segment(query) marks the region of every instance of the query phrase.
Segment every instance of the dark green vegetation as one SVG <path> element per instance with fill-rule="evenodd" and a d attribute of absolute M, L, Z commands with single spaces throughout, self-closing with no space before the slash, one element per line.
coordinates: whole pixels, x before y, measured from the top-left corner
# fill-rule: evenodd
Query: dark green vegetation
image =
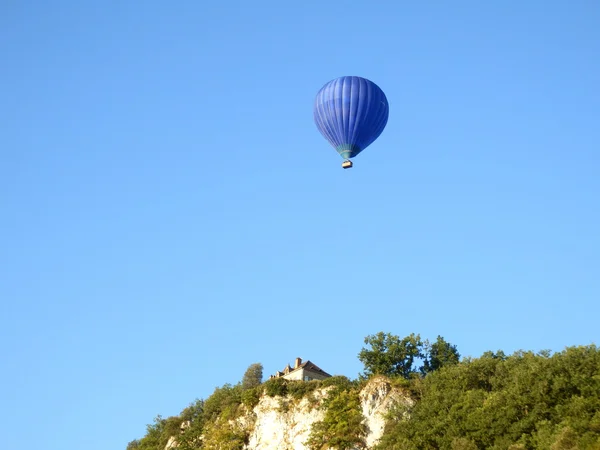
<path fill-rule="evenodd" d="M 391 450 L 398 449 L 533 449 L 563 450 L 572 449 L 600 449 L 600 351 L 593 345 L 584 347 L 572 347 L 553 355 L 548 352 L 517 352 L 509 357 L 502 352 L 488 352 L 476 359 L 468 359 L 433 372 L 426 377 L 413 379 L 410 387 L 417 401 L 408 421 L 399 420 L 398 412 L 392 416 L 379 448 Z"/>
<path fill-rule="evenodd" d="M 424 375 L 445 365 L 457 364 L 460 356 L 455 346 L 448 343 L 439 335 L 435 343 L 431 344 L 427 341 L 423 342 L 419 335 L 412 334 L 402 339 L 389 333 L 378 332 L 378 334 L 366 337 L 365 342 L 371 348 L 363 348 L 357 357 L 364 364 L 365 370 L 363 377 L 368 377 L 372 375 L 382 375 L 390 377 L 397 377 L 410 378 L 419 373 Z M 415 370 L 415 362 L 420 359 L 424 362 L 419 368 Z"/>
<path fill-rule="evenodd" d="M 331 387 L 321 405 L 315 401 L 315 407 L 323 408 L 324 416 L 322 421 L 314 423 L 306 445 L 312 450 L 365 448 L 366 433 L 358 394 L 372 376 L 378 375 L 390 378 L 393 384 L 403 390 L 415 400 L 414 406 L 399 405 L 388 413 L 386 431 L 376 450 L 417 449 L 469 450 L 483 449 L 502 450 L 540 449 L 549 450 L 600 450 L 600 352 L 595 345 L 568 348 L 555 354 L 545 351 L 537 353 L 520 351 L 508 356 L 501 351 L 484 353 L 480 358 L 460 358 L 457 348 L 438 336 L 435 342 L 422 341 L 419 335 L 412 334 L 404 338 L 383 333 L 365 337 L 366 347 L 357 354 L 365 369 L 355 381 L 341 375 L 321 381 L 289 381 L 279 378 L 262 382 L 262 364 L 256 363 L 249 367 L 240 383 L 217 388 L 207 400 L 198 400 L 183 410 L 179 416 L 164 419 L 158 416 L 143 438 L 130 442 L 126 449 L 163 450 L 171 436 L 176 436 L 180 450 L 203 449 L 241 449 L 248 442 L 249 432 L 231 420 L 242 416 L 256 405 L 262 395 L 280 398 L 280 411 L 285 412 L 292 403 L 303 398 L 313 399 L 316 388 Z"/>
<path fill-rule="evenodd" d="M 322 421 L 314 423 L 312 430 L 306 445 L 312 450 L 320 450 L 326 448 L 345 450 L 357 448 L 366 448 L 365 441 L 367 430 L 364 424 L 360 404 L 359 393 L 363 383 L 350 381 L 347 377 L 338 377 L 328 378 L 322 382 L 322 387 L 333 386 L 322 406 L 325 410 L 325 415 Z"/>

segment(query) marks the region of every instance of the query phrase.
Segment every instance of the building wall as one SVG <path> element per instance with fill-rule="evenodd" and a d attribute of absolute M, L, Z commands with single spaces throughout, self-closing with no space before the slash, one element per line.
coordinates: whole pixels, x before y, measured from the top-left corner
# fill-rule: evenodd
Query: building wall
<path fill-rule="evenodd" d="M 290 374 L 283 375 L 283 378 L 290 380 L 303 380 L 304 370 L 305 369 L 298 369 L 288 373 Z"/>
<path fill-rule="evenodd" d="M 309 381 L 314 379 L 318 380 L 322 380 L 328 377 L 324 375 L 316 372 L 306 370 L 303 368 L 292 371 L 288 374 L 287 374 L 282 377 L 289 380 L 300 380 Z M 309 379 L 305 379 L 306 376 Z"/>

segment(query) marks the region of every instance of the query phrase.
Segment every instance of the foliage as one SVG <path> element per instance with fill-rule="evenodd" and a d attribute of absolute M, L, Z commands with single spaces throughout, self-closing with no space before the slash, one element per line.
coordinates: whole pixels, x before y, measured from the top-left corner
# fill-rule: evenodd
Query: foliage
<path fill-rule="evenodd" d="M 429 341 L 425 341 L 423 354 L 424 358 L 423 365 L 420 370 L 423 375 L 439 369 L 445 366 L 459 363 L 460 355 L 456 347 L 445 341 L 444 338 L 438 335 L 436 342 L 430 345 Z"/>
<path fill-rule="evenodd" d="M 262 384 L 263 372 L 263 367 L 261 363 L 254 363 L 248 367 L 243 377 L 242 382 L 242 389 L 245 390 L 254 388 L 259 386 Z"/>
<path fill-rule="evenodd" d="M 365 369 L 364 376 L 368 377 L 372 375 L 382 375 L 390 377 L 399 376 L 406 378 L 410 378 L 415 371 L 413 366 L 415 359 L 423 357 L 421 350 L 423 344 L 419 335 L 412 334 L 402 339 L 397 336 L 387 333 L 380 332 L 375 335 L 368 336 L 364 339 L 364 343 L 369 345 L 371 348 L 363 348 L 358 355 L 359 360 L 364 364 Z"/>
<path fill-rule="evenodd" d="M 260 395 L 262 392 L 262 387 L 254 387 L 256 388 L 248 389 L 243 391 L 241 396 L 242 398 L 242 402 L 247 408 L 251 409 L 255 407 L 258 403 L 260 399 Z"/>
<path fill-rule="evenodd" d="M 159 415 L 154 418 L 154 423 L 147 425 L 147 430 L 146 435 L 135 444 L 129 443 L 136 446 L 132 447 L 141 450 L 163 450 L 168 440 L 171 432 L 181 424 L 181 420 L 176 417 L 169 417 L 168 419 L 164 419 Z"/>
<path fill-rule="evenodd" d="M 186 425 L 177 437 L 178 450 L 193 450 L 199 448 L 200 439 L 203 433 L 205 423 L 204 406 L 206 401 L 199 399 L 197 400 L 184 409 L 180 415 Z"/>
<path fill-rule="evenodd" d="M 181 419 L 185 422 L 190 421 L 195 421 L 203 419 L 205 401 L 201 399 L 197 399 L 186 407 L 180 414 Z"/>
<path fill-rule="evenodd" d="M 299 400 L 307 396 L 320 387 L 322 382 L 319 380 L 304 381 L 296 380 L 288 380 L 280 377 L 278 378 L 273 378 L 266 381 L 262 386 L 266 395 L 271 397 L 280 396 L 284 397 L 288 395 L 297 400 Z"/>
<path fill-rule="evenodd" d="M 126 448 L 126 450 L 134 450 L 138 449 L 140 445 L 140 441 L 137 439 L 136 439 L 129 442 Z"/>
<path fill-rule="evenodd" d="M 250 365 L 241 383 L 216 388 L 206 400 L 197 400 L 182 411 L 179 416 L 165 419 L 159 416 L 148 426 L 144 437 L 127 443 L 127 450 L 163 450 L 171 437 L 177 436 L 178 450 L 196 450 L 202 448 L 239 450 L 248 442 L 248 432 L 234 420 L 248 408 L 255 406 L 261 395 L 282 396 L 284 411 L 295 399 L 308 398 L 315 406 L 319 404 L 312 392 L 319 387 L 328 388 L 326 397 L 321 406 L 324 410 L 323 420 L 314 424 L 307 444 L 313 450 L 328 447 L 335 449 L 363 448 L 366 433 L 358 394 L 369 376 L 379 374 L 391 376 L 392 385 L 410 394 L 416 402 L 413 406 L 400 405 L 388 411 L 386 429 L 377 449 L 506 450 L 600 450 L 600 352 L 596 346 L 570 347 L 559 353 L 518 351 L 509 356 L 500 351 L 486 352 L 478 358 L 460 358 L 459 352 L 439 335 L 432 345 L 413 334 L 402 339 L 390 334 L 379 333 L 364 340 L 371 348 L 362 350 L 359 357 L 365 366 L 365 375 L 355 381 L 340 375 L 320 381 L 301 382 L 275 378 L 257 385 L 258 365 Z M 417 367 L 417 359 L 423 360 L 423 366 Z"/>
<path fill-rule="evenodd" d="M 422 341 L 420 335 L 413 333 L 403 338 L 387 333 L 380 332 L 374 335 L 367 336 L 364 341 L 371 348 L 363 348 L 357 357 L 364 365 L 363 380 L 377 374 L 393 378 L 401 377 L 405 379 L 413 379 L 419 375 L 425 375 L 448 365 L 458 364 L 460 358 L 460 354 L 455 346 L 445 341 L 444 337 L 438 336 L 435 342 L 431 344 L 428 340 Z M 423 361 L 420 367 L 415 364 L 419 361 Z"/>
<path fill-rule="evenodd" d="M 325 379 L 321 381 L 322 388 L 323 387 L 335 386 L 335 390 L 346 390 L 351 388 L 355 386 L 355 382 L 351 381 L 348 377 L 339 375 L 337 376 L 333 376 Z"/>
<path fill-rule="evenodd" d="M 330 392 L 323 405 L 326 411 L 323 420 L 313 424 L 310 435 L 306 443 L 310 450 L 319 450 L 326 448 L 345 450 L 357 448 L 361 449 L 366 448 L 365 438 L 367 433 L 367 429 L 362 415 L 358 390 L 349 383 L 338 382 L 330 384 L 335 387 Z"/>
<path fill-rule="evenodd" d="M 240 385 L 233 386 L 229 384 L 225 384 L 222 388 L 215 388 L 213 393 L 204 403 L 204 416 L 207 421 L 213 421 L 220 417 L 232 418 L 236 416 L 239 406 L 242 402 L 241 394 L 243 393 Z"/>
<path fill-rule="evenodd" d="M 385 434 L 379 445 L 380 449 L 407 449 L 428 448 L 451 449 L 560 449 L 575 448 L 582 449 L 600 449 L 600 353 L 595 346 L 569 348 L 552 356 L 547 352 L 536 353 L 520 351 L 508 357 L 501 352 L 487 352 L 477 359 L 467 359 L 459 363 L 448 365 L 431 373 L 419 381 L 420 398 L 412 410 L 409 420 L 396 416 L 389 421 Z"/>
<path fill-rule="evenodd" d="M 244 446 L 248 441 L 248 435 L 239 425 L 230 421 L 220 418 L 216 420 L 208 423 L 205 429 L 205 434 L 202 443 L 202 449 L 211 450 L 242 450 Z"/>
<path fill-rule="evenodd" d="M 318 380 L 305 381 L 295 380 L 290 380 L 287 384 L 287 392 L 293 399 L 299 400 L 307 396 L 321 386 L 321 382 Z"/>
<path fill-rule="evenodd" d="M 279 396 L 283 396 L 287 395 L 287 380 L 279 377 L 280 378 L 274 378 L 267 380 L 264 384 L 264 390 L 265 394 L 271 397 Z"/>

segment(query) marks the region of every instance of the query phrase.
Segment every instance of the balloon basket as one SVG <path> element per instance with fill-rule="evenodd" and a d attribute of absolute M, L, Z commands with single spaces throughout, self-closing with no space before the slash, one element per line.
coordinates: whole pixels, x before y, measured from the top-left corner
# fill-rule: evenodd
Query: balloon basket
<path fill-rule="evenodd" d="M 353 167 L 353 163 L 351 161 L 347 160 L 342 163 L 342 167 L 345 169 L 348 169 Z"/>

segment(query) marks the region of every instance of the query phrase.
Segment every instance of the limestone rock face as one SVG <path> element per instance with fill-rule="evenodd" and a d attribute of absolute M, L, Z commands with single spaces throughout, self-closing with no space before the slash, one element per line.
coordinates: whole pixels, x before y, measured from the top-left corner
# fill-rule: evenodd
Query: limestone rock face
<path fill-rule="evenodd" d="M 176 436 L 171 436 L 168 441 L 165 447 L 165 450 L 168 450 L 179 447 L 178 446 L 177 440 Z"/>
<path fill-rule="evenodd" d="M 312 424 L 323 419 L 324 413 L 318 407 L 326 394 L 326 390 L 318 390 L 311 396 L 295 402 L 289 398 L 263 396 L 253 411 L 256 418 L 247 448 L 247 450 L 305 450 L 304 442 L 308 439 Z"/>
<path fill-rule="evenodd" d="M 325 412 L 320 407 L 331 387 L 318 389 L 300 400 L 296 400 L 289 396 L 285 397 L 271 397 L 263 395 L 256 406 L 235 420 L 235 427 L 248 433 L 249 437 L 245 450 L 308 450 L 305 444 L 309 437 L 313 423 L 323 420 Z M 367 427 L 366 443 L 369 450 L 377 443 L 383 434 L 385 423 L 385 414 L 395 405 L 402 405 L 410 409 L 414 402 L 401 390 L 392 386 L 389 380 L 384 377 L 375 377 L 369 381 L 359 394 L 361 408 Z M 175 450 L 177 446 L 176 438 L 172 437 L 164 450 Z"/>
<path fill-rule="evenodd" d="M 307 450 L 305 443 L 310 434 L 312 424 L 323 419 L 324 411 L 318 408 L 327 393 L 327 389 L 321 389 L 314 392 L 312 398 L 308 397 L 296 402 L 289 398 L 263 396 L 252 412 L 255 417 L 254 426 L 246 450 Z M 403 403 L 408 406 L 412 405 L 412 401 L 399 390 L 392 387 L 388 380 L 383 377 L 376 377 L 367 384 L 360 393 L 361 406 L 368 432 L 366 439 L 368 448 L 372 448 L 382 436 L 385 424 L 384 414 L 397 402 Z"/>
<path fill-rule="evenodd" d="M 383 434 L 385 425 L 385 414 L 395 405 L 403 404 L 409 407 L 414 403 L 409 397 L 397 389 L 393 388 L 387 379 L 383 377 L 377 377 L 370 380 L 360 393 L 360 398 L 362 407 L 362 411 L 368 430 L 366 441 L 368 448 L 374 446 Z"/>

